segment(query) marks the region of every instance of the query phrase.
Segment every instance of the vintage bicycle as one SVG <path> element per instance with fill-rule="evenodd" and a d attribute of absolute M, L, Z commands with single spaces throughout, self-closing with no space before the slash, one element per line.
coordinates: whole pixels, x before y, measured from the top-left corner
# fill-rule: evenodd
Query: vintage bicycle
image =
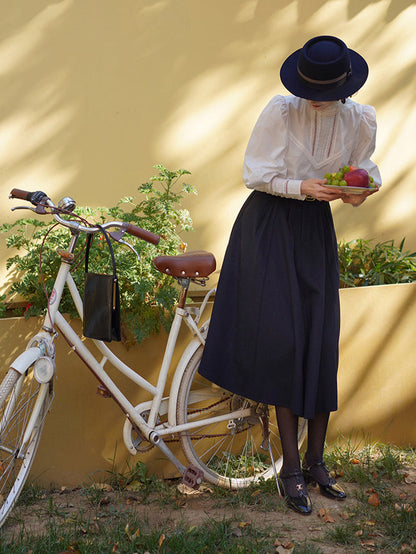
<path fill-rule="evenodd" d="M 4 522 L 17 500 L 30 471 L 35 456 L 46 417 L 54 398 L 54 379 L 59 367 L 55 354 L 55 342 L 58 335 L 62 336 L 95 376 L 105 391 L 120 407 L 125 417 L 123 437 L 127 449 L 134 456 L 155 446 L 172 462 L 188 486 L 197 488 L 203 480 L 213 484 L 232 489 L 244 488 L 256 481 L 273 477 L 282 465 L 281 450 L 274 409 L 224 390 L 200 376 L 198 370 L 210 320 L 201 322 L 209 300 L 216 289 L 208 290 L 200 306 L 186 304 L 191 282 L 205 286 L 216 265 L 214 255 L 203 250 L 170 256 L 158 256 L 152 261 L 157 269 L 177 280 L 179 287 L 178 302 L 155 386 L 118 358 L 104 342 L 79 336 L 59 311 L 63 290 L 66 285 L 81 319 L 83 315 L 83 301 L 70 271 L 79 237 L 101 232 L 101 228 L 115 230 L 106 232 L 112 239 L 126 245 L 137 255 L 133 247 L 123 239 L 127 233 L 154 244 L 159 244 L 159 236 L 126 222 L 112 221 L 96 226 L 80 222 L 73 212 L 76 205 L 72 198 L 65 197 L 56 206 L 43 191 L 29 192 L 13 188 L 9 196 L 32 203 L 14 209 L 28 208 L 41 216 L 49 216 L 68 229 L 68 247 L 57 252 L 62 260 L 47 305 L 47 310 L 42 327 L 29 341 L 25 349 L 10 365 L 0 385 L 0 526 Z M 150 394 L 151 399 L 134 406 L 120 390 L 105 368 L 108 363 L 130 380 L 133 387 L 140 387 Z M 192 335 L 176 368 L 172 368 L 172 359 L 180 328 L 184 322 Z M 189 466 L 185 467 L 172 452 L 169 443 L 173 436 L 179 441 Z M 306 436 L 306 422 L 300 419 L 298 434 L 299 447 Z M 103 357 L 99 361 L 88 345 L 91 339 Z M 165 390 L 169 372 L 173 372 L 170 388 Z"/>

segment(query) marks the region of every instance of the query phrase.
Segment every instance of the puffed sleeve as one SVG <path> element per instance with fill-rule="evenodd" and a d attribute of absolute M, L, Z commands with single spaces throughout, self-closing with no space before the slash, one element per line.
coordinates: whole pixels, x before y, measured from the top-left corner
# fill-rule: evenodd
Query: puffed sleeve
<path fill-rule="evenodd" d="M 285 97 L 278 95 L 269 102 L 260 115 L 251 134 L 245 154 L 243 172 L 243 180 L 248 188 L 262 191 L 270 194 L 302 199 L 305 197 L 300 193 L 301 180 L 286 179 L 287 174 L 285 160 L 288 138 L 287 122 L 288 112 Z"/>
<path fill-rule="evenodd" d="M 377 130 L 376 115 L 375 109 L 369 105 L 362 105 L 361 117 L 354 149 L 350 161 L 350 165 L 361 168 L 366 169 L 370 175 L 374 179 L 374 183 L 381 187 L 381 178 L 379 170 L 376 164 L 371 159 L 371 157 L 374 152 L 376 144 L 376 132 Z"/>

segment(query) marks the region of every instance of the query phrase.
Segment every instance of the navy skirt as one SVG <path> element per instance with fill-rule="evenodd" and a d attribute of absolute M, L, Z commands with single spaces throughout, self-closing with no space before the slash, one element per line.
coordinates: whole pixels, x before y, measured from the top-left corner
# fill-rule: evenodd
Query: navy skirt
<path fill-rule="evenodd" d="M 339 302 L 339 269 L 336 239 L 329 202 L 302 201 L 274 196 L 254 190 L 245 202 L 234 224 L 222 267 L 206 344 L 200 366 L 200 374 L 229 391 L 260 402 L 290 408 L 296 415 L 311 419 L 317 413 L 337 410 L 337 378 L 340 317 Z"/>

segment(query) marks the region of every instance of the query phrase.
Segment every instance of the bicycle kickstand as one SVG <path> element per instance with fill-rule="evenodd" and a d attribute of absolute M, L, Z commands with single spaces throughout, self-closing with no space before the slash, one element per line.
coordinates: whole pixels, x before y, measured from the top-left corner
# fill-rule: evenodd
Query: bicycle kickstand
<path fill-rule="evenodd" d="M 277 487 L 278 493 L 280 496 L 282 495 L 274 459 L 272 451 L 270 439 L 269 420 L 268 416 L 265 413 L 259 416 L 262 423 L 263 433 L 263 441 L 261 445 L 262 449 L 266 450 L 268 449 L 273 469 L 273 471 Z"/>

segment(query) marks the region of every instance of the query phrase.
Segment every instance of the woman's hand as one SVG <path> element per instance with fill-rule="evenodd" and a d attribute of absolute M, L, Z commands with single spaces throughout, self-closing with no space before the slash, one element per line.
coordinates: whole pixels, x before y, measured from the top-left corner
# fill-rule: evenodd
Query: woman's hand
<path fill-rule="evenodd" d="M 361 205 L 366 199 L 367 197 L 376 192 L 378 192 L 379 188 L 377 187 L 364 192 L 361 194 L 350 194 L 346 193 L 342 196 L 342 200 L 344 203 L 348 203 L 352 205 L 353 207 L 357 207 Z"/>
<path fill-rule="evenodd" d="M 343 192 L 335 189 L 330 189 L 324 186 L 326 183 L 326 179 L 320 179 L 313 178 L 302 181 L 301 186 L 301 193 L 308 196 L 320 201 L 332 201 L 343 197 Z"/>

